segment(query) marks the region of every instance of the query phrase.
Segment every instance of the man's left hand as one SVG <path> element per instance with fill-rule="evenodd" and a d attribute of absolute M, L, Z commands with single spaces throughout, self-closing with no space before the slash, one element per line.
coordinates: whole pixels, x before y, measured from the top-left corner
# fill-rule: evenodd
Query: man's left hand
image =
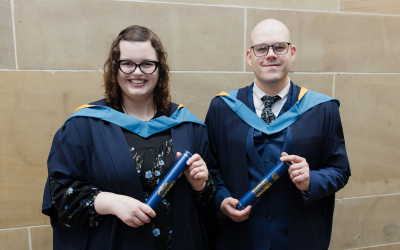
<path fill-rule="evenodd" d="M 285 152 L 283 152 L 281 158 L 279 159 L 283 162 L 288 161 L 295 163 L 289 167 L 288 172 L 290 178 L 299 190 L 305 191 L 309 191 L 310 189 L 309 185 L 310 183 L 309 166 L 305 158 L 295 155 L 289 155 Z"/>

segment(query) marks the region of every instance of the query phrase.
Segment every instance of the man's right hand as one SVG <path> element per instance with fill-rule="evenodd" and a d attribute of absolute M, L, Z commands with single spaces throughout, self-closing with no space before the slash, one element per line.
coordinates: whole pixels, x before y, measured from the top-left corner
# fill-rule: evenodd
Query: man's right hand
<path fill-rule="evenodd" d="M 240 222 L 244 221 L 249 218 L 251 207 L 250 205 L 245 208 L 245 209 L 241 211 L 236 208 L 239 202 L 238 200 L 231 197 L 227 197 L 229 198 L 225 198 L 221 204 L 220 209 L 221 212 L 236 222 Z"/>

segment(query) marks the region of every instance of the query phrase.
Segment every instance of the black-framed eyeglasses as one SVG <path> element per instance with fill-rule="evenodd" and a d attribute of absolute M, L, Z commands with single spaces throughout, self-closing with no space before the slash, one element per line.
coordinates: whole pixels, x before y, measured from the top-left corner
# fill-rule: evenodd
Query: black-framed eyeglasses
<path fill-rule="evenodd" d="M 157 61 L 144 61 L 138 64 L 132 61 L 128 60 L 117 60 L 117 61 L 119 68 L 122 72 L 126 74 L 130 74 L 134 72 L 135 71 L 137 67 L 145 74 L 151 74 L 155 72 L 159 64 L 159 62 Z"/>
<path fill-rule="evenodd" d="M 262 44 L 252 46 L 250 49 L 252 49 L 255 56 L 260 57 L 266 56 L 268 54 L 269 50 L 269 49 L 271 46 L 273 50 L 276 55 L 283 55 L 287 53 L 290 45 L 291 43 L 284 42 L 280 42 L 272 45 Z"/>

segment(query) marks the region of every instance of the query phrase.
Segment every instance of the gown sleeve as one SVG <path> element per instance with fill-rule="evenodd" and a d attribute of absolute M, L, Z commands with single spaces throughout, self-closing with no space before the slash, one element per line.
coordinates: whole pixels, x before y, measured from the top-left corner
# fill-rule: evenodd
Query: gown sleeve
<path fill-rule="evenodd" d="M 85 118 L 73 118 L 65 123 L 57 132 L 54 137 L 47 164 L 49 176 L 45 190 L 42 212 L 51 217 L 52 221 L 57 221 L 61 224 L 70 227 L 77 227 L 84 228 L 98 226 L 102 216 L 96 213 L 94 209 L 94 201 L 100 190 L 95 186 L 91 184 L 90 172 L 91 164 L 91 151 L 87 143 L 90 139 L 90 130 L 89 119 Z"/>
<path fill-rule="evenodd" d="M 53 207 L 58 211 L 58 221 L 63 225 L 70 227 L 94 227 L 98 226 L 102 218 L 102 216 L 97 213 L 94 208 L 94 200 L 101 191 L 93 185 L 89 185 L 80 181 L 75 181 L 69 186 L 64 186 L 50 178 L 50 190 Z"/>
<path fill-rule="evenodd" d="M 324 128 L 325 141 L 324 145 L 321 149 L 320 156 L 321 156 L 320 165 L 315 169 L 310 171 L 310 188 L 309 199 L 304 201 L 304 206 L 314 201 L 321 199 L 338 191 L 346 185 L 351 174 L 349 163 L 346 151 L 342 125 L 341 123 L 338 105 L 334 102 L 329 102 L 325 104 L 324 112 L 325 116 L 323 121 L 325 125 Z"/>
<path fill-rule="evenodd" d="M 192 191 L 196 205 L 202 207 L 206 206 L 211 200 L 215 192 L 216 188 L 216 178 L 211 174 L 209 174 L 209 176 L 206 181 L 205 186 L 202 191 Z"/>

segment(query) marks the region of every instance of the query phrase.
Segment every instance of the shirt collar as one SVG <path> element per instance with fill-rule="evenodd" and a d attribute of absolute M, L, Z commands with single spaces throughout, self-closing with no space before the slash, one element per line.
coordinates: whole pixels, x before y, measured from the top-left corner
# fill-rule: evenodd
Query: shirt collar
<path fill-rule="evenodd" d="M 255 100 L 260 100 L 260 104 L 262 105 L 263 104 L 261 100 L 261 98 L 265 95 L 269 95 L 265 93 L 257 86 L 254 79 L 253 95 Z M 285 88 L 280 92 L 277 95 L 281 97 L 282 101 L 288 95 L 290 87 L 290 79 L 288 76 L 288 82 Z"/>

